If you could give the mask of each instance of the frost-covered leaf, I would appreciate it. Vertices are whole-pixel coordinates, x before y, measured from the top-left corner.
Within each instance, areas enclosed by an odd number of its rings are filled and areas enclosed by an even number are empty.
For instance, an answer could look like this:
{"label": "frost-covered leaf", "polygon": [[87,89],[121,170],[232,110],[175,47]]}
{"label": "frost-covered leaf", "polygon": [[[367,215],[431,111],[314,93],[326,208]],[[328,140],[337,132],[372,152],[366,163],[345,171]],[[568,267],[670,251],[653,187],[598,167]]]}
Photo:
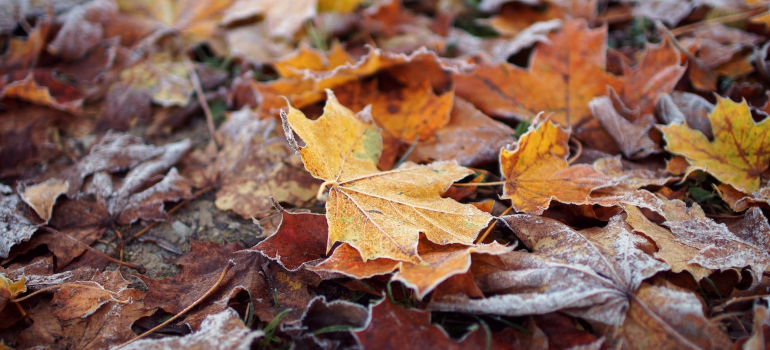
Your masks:
{"label": "frost-covered leaf", "polygon": [[7,258],[10,251],[11,247],[22,242],[30,239],[37,229],[39,225],[33,223],[21,209],[20,206],[21,201],[18,195],[14,194],[11,188],[0,183],[0,258]]}

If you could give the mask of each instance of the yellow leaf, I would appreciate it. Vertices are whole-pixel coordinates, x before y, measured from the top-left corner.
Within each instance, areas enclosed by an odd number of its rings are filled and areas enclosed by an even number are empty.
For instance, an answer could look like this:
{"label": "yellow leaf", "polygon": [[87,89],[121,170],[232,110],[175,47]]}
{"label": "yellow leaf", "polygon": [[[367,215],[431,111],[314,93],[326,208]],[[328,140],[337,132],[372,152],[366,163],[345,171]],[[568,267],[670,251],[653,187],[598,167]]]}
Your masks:
{"label": "yellow leaf", "polygon": [[564,203],[583,204],[593,189],[609,184],[609,178],[589,165],[582,165],[569,166],[567,159],[569,152],[568,146],[569,132],[548,120],[522,135],[515,150],[511,151],[503,149],[500,156],[501,172],[506,178],[502,199],[511,199],[513,208],[527,213],[540,214],[548,207],[552,198]]}
{"label": "yellow leaf", "polygon": [[[417,249],[420,232],[431,241],[439,244],[457,243],[470,245],[492,217],[470,205],[465,205],[440,196],[454,182],[474,172],[453,162],[439,162],[423,166],[410,163],[391,171],[381,172],[376,168],[382,149],[382,139],[379,131],[373,124],[363,122],[347,108],[341,105],[331,91],[327,91],[328,97],[323,116],[314,121],[306,118],[303,113],[292,107],[282,116],[289,141],[298,149],[306,168],[314,177],[324,180],[322,190],[329,188],[326,210],[329,231],[327,250],[336,242],[347,242],[359,251],[364,261],[382,257],[396,260],[416,262],[420,261]],[[291,133],[296,133],[306,145],[299,148]]]}
{"label": "yellow leaf", "polygon": [[687,173],[697,170],[706,171],[722,182],[729,184],[741,191],[750,193],[760,189],[760,175],[770,164],[770,118],[765,118],[761,123],[755,123],[746,102],[736,103],[728,99],[719,98],[716,107],[709,117],[715,137],[711,142],[704,134],[685,125],[673,124],[659,127],[664,134],[667,144],[666,149],[672,153],[684,156],[690,164],[687,168]]}

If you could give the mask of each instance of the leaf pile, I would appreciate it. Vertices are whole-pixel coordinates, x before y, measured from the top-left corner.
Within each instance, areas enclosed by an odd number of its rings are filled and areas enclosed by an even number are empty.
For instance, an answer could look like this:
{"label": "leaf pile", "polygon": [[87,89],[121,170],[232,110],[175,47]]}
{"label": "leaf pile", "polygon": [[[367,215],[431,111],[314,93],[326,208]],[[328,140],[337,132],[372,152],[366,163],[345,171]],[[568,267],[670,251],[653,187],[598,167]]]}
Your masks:
{"label": "leaf pile", "polygon": [[393,348],[598,349],[759,349],[769,347],[770,218],[770,6],[759,1],[456,1],[78,0],[74,1],[0,3],[0,243],[0,348],[153,349]]}

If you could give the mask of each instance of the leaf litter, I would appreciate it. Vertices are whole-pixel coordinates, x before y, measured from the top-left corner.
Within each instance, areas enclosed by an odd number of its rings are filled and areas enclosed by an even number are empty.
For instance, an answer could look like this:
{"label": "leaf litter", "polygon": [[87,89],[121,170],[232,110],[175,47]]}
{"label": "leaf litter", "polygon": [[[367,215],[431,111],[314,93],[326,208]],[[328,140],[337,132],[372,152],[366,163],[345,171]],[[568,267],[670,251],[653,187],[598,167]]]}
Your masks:
{"label": "leaf litter", "polygon": [[49,4],[6,4],[0,18],[0,121],[0,343],[5,348],[349,348],[414,347],[532,349],[563,348],[714,349],[767,347],[767,272],[770,267],[768,97],[766,4],[703,2],[527,2],[488,0],[479,2],[381,1],[160,1],[87,0]]}

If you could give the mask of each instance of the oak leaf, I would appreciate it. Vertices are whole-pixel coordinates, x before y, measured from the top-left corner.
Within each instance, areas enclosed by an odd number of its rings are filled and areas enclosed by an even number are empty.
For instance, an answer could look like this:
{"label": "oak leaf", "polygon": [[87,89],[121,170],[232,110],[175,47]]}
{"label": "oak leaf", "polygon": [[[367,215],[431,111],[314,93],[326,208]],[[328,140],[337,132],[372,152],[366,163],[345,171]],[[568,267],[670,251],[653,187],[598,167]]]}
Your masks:
{"label": "oak leaf", "polygon": [[724,98],[719,98],[715,109],[709,116],[714,134],[714,140],[710,141],[703,134],[684,125],[674,124],[659,127],[663,133],[667,144],[666,149],[671,152],[686,157],[690,165],[687,169],[687,173],[697,170],[706,171],[722,182],[728,184],[741,191],[750,193],[760,189],[760,174],[770,166],[770,144],[766,141],[770,139],[770,118],[766,118],[758,123],[753,120],[747,103],[736,103]]}
{"label": "oak leaf", "polygon": [[570,132],[547,120],[539,125],[531,127],[521,138],[513,151],[503,149],[500,154],[501,174],[506,177],[502,198],[511,200],[513,208],[519,211],[540,214],[547,209],[552,199],[565,203],[581,204],[585,202],[592,190],[609,184],[609,180],[605,175],[588,165],[583,164],[570,166],[567,161],[569,151],[568,142]]}
{"label": "oak leaf", "polygon": [[[327,251],[336,242],[347,242],[360,251],[364,261],[381,257],[407,261],[419,261],[417,249],[419,234],[424,233],[429,240],[439,244],[459,243],[470,245],[478,233],[491,220],[491,216],[470,205],[464,205],[439,196],[453,183],[473,172],[452,162],[440,162],[422,166],[411,163],[387,172],[381,172],[376,168],[382,149],[382,141],[379,130],[373,125],[362,122],[349,110],[340,104],[330,90],[323,116],[314,121],[308,119],[297,109],[290,107],[288,114],[282,114],[286,134],[293,146],[299,151],[306,169],[315,177],[324,180],[322,190],[329,186],[326,213],[329,229]],[[295,132],[306,145],[301,147],[293,137]]]}

